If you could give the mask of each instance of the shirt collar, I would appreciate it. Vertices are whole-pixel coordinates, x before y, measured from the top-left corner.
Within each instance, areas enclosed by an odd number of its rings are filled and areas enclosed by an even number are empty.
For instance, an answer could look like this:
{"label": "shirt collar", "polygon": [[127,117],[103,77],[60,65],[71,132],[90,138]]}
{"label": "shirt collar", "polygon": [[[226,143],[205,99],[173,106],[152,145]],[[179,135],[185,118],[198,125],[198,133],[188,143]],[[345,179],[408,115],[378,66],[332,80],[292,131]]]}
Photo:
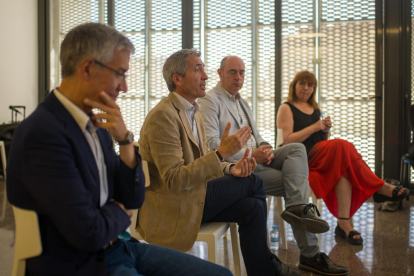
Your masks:
{"label": "shirt collar", "polygon": [[[233,95],[232,95],[221,86],[221,83],[219,83],[226,95],[231,101],[234,101],[234,99]],[[237,101],[238,100],[240,99],[240,95],[238,92],[235,97]]]}
{"label": "shirt collar", "polygon": [[193,104],[192,104],[189,102],[183,97],[176,92],[171,92],[177,97],[181,104],[184,110],[186,111],[191,110],[189,111],[195,110],[196,113],[199,109],[199,106],[197,102],[196,102]]}
{"label": "shirt collar", "polygon": [[[57,99],[58,99],[71,115],[79,126],[82,131],[86,130],[86,126],[90,121],[90,117],[82,110],[67,98],[66,98],[57,88],[53,91]],[[92,128],[96,128],[94,124],[92,124]]]}

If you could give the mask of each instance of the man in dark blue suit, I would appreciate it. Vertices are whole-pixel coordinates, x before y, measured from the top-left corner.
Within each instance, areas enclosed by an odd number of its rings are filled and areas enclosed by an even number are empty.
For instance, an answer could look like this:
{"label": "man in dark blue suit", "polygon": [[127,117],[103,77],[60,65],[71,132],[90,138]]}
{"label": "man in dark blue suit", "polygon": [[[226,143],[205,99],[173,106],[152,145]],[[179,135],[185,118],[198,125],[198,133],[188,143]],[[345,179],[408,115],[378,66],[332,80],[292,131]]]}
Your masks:
{"label": "man in dark blue suit", "polygon": [[[66,36],[61,46],[62,84],[48,95],[45,100],[15,131],[9,157],[7,188],[9,202],[21,208],[34,210],[38,215],[43,250],[40,256],[27,260],[27,269],[30,275],[207,275],[229,275],[230,271],[181,252],[118,238],[130,225],[131,209],[140,208],[144,200],[145,183],[140,157],[133,149],[133,134],[127,130],[119,108],[115,102],[120,92],[127,92],[125,73],[129,70],[129,57],[135,50],[131,42],[114,29],[100,24],[88,23],[74,28]],[[120,156],[116,155],[113,149],[112,138],[119,144]],[[93,114],[92,108],[100,109],[101,113]]]}

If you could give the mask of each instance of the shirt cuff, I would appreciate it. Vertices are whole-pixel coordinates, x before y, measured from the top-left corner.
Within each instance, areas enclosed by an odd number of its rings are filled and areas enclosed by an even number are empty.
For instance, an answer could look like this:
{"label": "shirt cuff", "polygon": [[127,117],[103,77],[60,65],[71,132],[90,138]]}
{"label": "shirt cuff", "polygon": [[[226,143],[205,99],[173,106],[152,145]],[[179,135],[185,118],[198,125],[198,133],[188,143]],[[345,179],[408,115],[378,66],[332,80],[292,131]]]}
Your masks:
{"label": "shirt cuff", "polygon": [[229,164],[225,167],[224,172],[225,175],[230,175],[230,167],[236,165],[234,164]]}

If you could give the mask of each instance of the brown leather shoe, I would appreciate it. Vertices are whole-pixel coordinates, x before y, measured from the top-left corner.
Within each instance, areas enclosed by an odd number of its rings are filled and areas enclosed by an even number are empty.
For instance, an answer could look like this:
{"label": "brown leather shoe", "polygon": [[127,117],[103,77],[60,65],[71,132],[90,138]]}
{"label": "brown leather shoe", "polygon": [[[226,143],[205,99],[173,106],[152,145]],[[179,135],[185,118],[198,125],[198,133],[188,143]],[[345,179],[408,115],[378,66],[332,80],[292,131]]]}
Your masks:
{"label": "brown leather shoe", "polygon": [[323,233],[329,231],[330,228],[328,223],[320,218],[319,219],[320,214],[317,208],[314,204],[311,203],[306,205],[306,204],[291,206],[287,207],[282,213],[281,216],[285,221],[294,226],[299,227],[310,233]]}
{"label": "brown leather shoe", "polygon": [[336,264],[331,260],[329,258],[326,254],[322,252],[311,258],[307,258],[301,255],[300,258],[299,269],[315,273],[322,275],[340,275],[340,276],[350,274],[347,268]]}
{"label": "brown leather shoe", "polygon": [[280,261],[276,255],[270,252],[271,259],[273,270],[275,274],[275,276],[299,276],[301,275],[299,271],[288,266]]}

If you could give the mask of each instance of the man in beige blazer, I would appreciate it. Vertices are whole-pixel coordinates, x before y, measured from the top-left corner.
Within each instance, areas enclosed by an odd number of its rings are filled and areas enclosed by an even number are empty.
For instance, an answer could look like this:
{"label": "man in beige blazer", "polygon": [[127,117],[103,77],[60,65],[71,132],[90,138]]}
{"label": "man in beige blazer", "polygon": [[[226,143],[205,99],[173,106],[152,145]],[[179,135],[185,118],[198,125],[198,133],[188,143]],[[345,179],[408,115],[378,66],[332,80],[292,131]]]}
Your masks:
{"label": "man in beige blazer", "polygon": [[239,226],[240,244],[248,275],[299,275],[298,272],[281,263],[269,250],[267,244],[265,192],[260,178],[251,172],[256,168],[256,160],[249,158],[249,149],[236,164],[225,163],[224,159],[238,152],[251,137],[251,130],[249,126],[244,127],[232,135],[228,135],[231,125],[227,125],[217,149],[210,152],[206,140],[204,123],[198,111],[197,98],[205,96],[206,82],[208,78],[204,70],[204,65],[200,58],[200,51],[187,49],[176,52],[167,59],[163,68],[163,76],[171,93],[149,112],[141,130],[139,143],[141,157],[148,162],[151,184],[146,190],[146,199],[139,212],[137,229],[144,239],[150,243],[169,247],[183,251],[187,251],[194,245],[201,222],[236,222]]}

